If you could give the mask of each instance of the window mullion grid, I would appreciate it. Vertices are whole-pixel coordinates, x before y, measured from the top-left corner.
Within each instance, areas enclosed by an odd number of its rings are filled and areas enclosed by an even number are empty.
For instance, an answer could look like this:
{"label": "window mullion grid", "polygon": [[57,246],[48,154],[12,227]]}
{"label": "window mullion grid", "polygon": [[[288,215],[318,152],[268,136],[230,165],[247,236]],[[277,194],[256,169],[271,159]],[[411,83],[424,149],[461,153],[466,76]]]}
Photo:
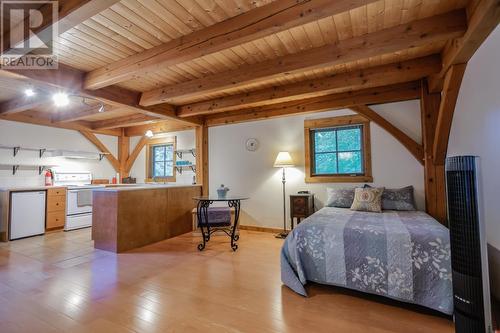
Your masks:
{"label": "window mullion grid", "polygon": [[338,130],[335,130],[335,135],[336,151],[335,155],[336,159],[336,173],[339,174],[339,162],[338,145]]}

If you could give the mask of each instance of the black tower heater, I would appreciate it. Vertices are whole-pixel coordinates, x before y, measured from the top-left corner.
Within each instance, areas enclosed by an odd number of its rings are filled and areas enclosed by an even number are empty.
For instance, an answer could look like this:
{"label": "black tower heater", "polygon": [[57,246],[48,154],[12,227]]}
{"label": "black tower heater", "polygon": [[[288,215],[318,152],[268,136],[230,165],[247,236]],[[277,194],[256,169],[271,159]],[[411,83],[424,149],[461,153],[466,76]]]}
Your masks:
{"label": "black tower heater", "polygon": [[446,159],[446,179],[448,214],[448,220],[450,231],[452,271],[454,303],[454,314],[456,333],[475,333],[492,332],[491,310],[486,237],[484,222],[482,217],[481,202],[479,187],[479,179],[478,158],[473,156],[457,156]]}

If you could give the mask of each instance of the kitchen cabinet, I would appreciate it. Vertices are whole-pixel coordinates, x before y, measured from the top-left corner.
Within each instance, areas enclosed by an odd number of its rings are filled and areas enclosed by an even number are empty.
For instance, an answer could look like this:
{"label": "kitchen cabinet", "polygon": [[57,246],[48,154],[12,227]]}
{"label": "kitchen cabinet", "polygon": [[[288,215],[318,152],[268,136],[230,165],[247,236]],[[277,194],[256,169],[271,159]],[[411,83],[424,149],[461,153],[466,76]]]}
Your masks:
{"label": "kitchen cabinet", "polygon": [[61,229],[64,227],[66,219],[66,188],[62,187],[56,188],[51,188],[47,190],[47,200],[46,217],[47,215],[46,224],[46,231]]}

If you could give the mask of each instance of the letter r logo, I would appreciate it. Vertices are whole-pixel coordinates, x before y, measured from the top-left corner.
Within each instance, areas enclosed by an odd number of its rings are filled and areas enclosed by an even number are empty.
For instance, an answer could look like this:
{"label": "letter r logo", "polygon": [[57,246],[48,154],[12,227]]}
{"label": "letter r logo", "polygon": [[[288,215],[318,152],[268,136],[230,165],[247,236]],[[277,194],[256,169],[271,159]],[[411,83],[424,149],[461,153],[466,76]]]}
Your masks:
{"label": "letter r logo", "polygon": [[1,0],[1,13],[2,17],[1,26],[1,33],[2,39],[1,44],[2,50],[2,54],[23,56],[28,54],[45,55],[53,55],[53,42],[57,37],[57,23],[58,5],[58,1],[25,1]]}

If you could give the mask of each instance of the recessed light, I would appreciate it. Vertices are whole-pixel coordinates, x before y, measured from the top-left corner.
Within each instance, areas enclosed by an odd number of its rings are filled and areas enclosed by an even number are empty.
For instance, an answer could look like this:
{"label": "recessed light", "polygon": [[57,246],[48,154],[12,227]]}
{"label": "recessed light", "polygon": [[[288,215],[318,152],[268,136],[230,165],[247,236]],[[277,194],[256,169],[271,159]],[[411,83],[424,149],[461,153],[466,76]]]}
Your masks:
{"label": "recessed light", "polygon": [[154,136],[153,132],[151,130],[147,130],[145,134],[146,137],[151,138]]}
{"label": "recessed light", "polygon": [[53,96],[53,100],[56,107],[60,107],[67,106],[69,103],[69,98],[67,94],[63,92],[58,92],[60,93],[55,93]]}
{"label": "recessed light", "polygon": [[36,93],[33,89],[29,88],[27,88],[24,92],[27,97],[31,97],[35,95]]}

